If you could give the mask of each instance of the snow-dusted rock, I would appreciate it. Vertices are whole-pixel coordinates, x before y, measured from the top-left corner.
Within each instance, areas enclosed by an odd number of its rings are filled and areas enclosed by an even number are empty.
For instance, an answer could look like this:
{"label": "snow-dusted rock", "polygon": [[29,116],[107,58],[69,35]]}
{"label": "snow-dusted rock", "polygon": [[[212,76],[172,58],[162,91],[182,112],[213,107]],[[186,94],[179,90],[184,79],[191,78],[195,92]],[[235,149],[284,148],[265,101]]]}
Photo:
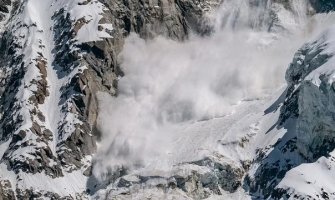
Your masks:
{"label": "snow-dusted rock", "polygon": [[274,105],[279,115],[278,119],[268,133],[278,135],[282,130],[284,133],[276,143],[269,145],[265,148],[259,149],[258,158],[245,180],[245,186],[251,193],[259,198],[282,199],[280,198],[295,199],[315,198],[320,199],[332,199],[334,190],[333,183],[323,182],[327,172],[326,167],[329,171],[333,163],[334,138],[335,134],[334,120],[334,76],[335,68],[333,55],[335,51],[334,44],[334,27],[331,27],[313,41],[306,44],[300,49],[296,53],[292,62],[286,72],[286,78],[288,86],[286,90]]}
{"label": "snow-dusted rock", "polygon": [[334,95],[334,84],[333,80],[334,72],[334,40],[334,26],[324,33],[315,41],[307,44],[299,50],[295,56],[293,61],[286,73],[286,78],[288,83],[287,98],[282,109],[282,119],[281,123],[283,123],[287,117],[291,117],[296,118],[297,146],[301,154],[310,160],[315,160],[321,156],[325,156],[335,148],[334,143],[334,119],[335,106]]}
{"label": "snow-dusted rock", "polygon": [[96,192],[94,196],[95,199],[99,199],[105,196],[109,199],[115,199],[140,198],[141,195],[148,196],[153,195],[157,198],[188,199],[204,199],[209,197],[212,195],[222,195],[222,192],[235,192],[241,184],[242,178],[244,174],[244,170],[239,166],[234,165],[234,163],[228,162],[225,158],[212,156],[204,159],[188,163],[183,163],[173,168],[171,173],[167,176],[149,176],[142,174],[133,174],[120,177],[104,189]]}

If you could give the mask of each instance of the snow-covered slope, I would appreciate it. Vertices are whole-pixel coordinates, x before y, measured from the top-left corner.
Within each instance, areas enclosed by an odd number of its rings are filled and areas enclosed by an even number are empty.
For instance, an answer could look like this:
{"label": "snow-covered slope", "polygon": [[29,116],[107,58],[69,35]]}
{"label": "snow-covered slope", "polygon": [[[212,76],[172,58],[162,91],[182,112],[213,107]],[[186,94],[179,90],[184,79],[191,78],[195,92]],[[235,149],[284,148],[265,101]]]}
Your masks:
{"label": "snow-covered slope", "polygon": [[294,199],[298,198],[333,199],[335,191],[332,169],[334,165],[334,119],[335,42],[334,13],[324,14],[318,12],[333,10],[333,1],[313,0],[309,1],[301,0],[201,0],[197,1],[185,0],[170,1],[166,0],[120,1],[112,0],[5,0],[0,3],[0,199]]}

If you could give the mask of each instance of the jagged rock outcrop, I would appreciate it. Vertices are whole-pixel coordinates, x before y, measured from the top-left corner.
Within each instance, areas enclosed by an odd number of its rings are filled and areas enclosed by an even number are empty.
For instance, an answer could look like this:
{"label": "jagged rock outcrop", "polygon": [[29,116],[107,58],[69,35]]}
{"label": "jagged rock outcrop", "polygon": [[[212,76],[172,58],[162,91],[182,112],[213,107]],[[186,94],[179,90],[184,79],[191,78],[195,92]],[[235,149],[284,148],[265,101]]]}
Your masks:
{"label": "jagged rock outcrop", "polygon": [[0,183],[0,198],[4,200],[10,200],[15,199],[15,194],[13,190],[12,185],[10,182],[11,181],[5,180],[1,180]]}
{"label": "jagged rock outcrop", "polygon": [[286,99],[282,108],[281,117],[281,123],[283,124],[289,118],[296,119],[296,127],[294,128],[297,134],[297,147],[300,153],[309,160],[312,161],[322,156],[326,156],[331,151],[335,148],[333,139],[334,137],[333,126],[334,120],[333,116],[335,101],[334,103],[333,83],[331,78],[331,74],[317,72],[319,68],[324,67],[334,55],[329,50],[329,46],[332,46],[332,41],[329,40],[332,31],[328,31],[316,41],[305,45],[297,52],[292,63],[289,67],[286,73],[286,78],[288,85]]}
{"label": "jagged rock outcrop", "polygon": [[140,198],[144,198],[149,195],[157,195],[157,199],[161,193],[165,193],[166,197],[181,199],[204,199],[209,197],[212,195],[222,195],[222,191],[234,193],[239,188],[244,174],[244,169],[240,166],[227,162],[225,157],[220,157],[212,156],[194,162],[179,164],[181,165],[175,167],[171,176],[167,177],[161,176],[149,176],[133,174],[128,175],[124,175],[117,179],[103,190],[105,192],[95,194],[95,198],[117,199]]}
{"label": "jagged rock outcrop", "polygon": [[[274,144],[263,149],[259,149],[256,162],[258,164],[256,172],[250,176],[248,175],[244,181],[244,186],[250,193],[255,194],[257,198],[263,198],[280,199],[284,197],[288,199],[303,199],[308,197],[295,188],[299,186],[295,184],[287,186],[286,177],[292,171],[308,178],[311,174],[294,170],[304,163],[319,163],[326,162],[328,166],[332,166],[334,161],[331,154],[335,148],[334,135],[335,137],[334,116],[335,106],[334,97],[334,81],[332,77],[334,76],[334,39],[334,26],[314,41],[306,44],[296,53],[292,62],[286,72],[286,79],[288,86],[282,96],[278,101],[276,106],[280,111],[279,119],[269,132],[273,129],[286,129],[285,134]],[[323,199],[325,191],[317,191],[316,195]],[[307,185],[312,183],[306,181]]]}
{"label": "jagged rock outcrop", "polygon": [[[4,22],[2,21],[6,20],[6,15],[7,17],[10,13],[11,8],[10,8],[12,5],[11,0],[5,0],[1,2],[0,3],[0,22]],[[15,2],[14,0],[13,2]]]}

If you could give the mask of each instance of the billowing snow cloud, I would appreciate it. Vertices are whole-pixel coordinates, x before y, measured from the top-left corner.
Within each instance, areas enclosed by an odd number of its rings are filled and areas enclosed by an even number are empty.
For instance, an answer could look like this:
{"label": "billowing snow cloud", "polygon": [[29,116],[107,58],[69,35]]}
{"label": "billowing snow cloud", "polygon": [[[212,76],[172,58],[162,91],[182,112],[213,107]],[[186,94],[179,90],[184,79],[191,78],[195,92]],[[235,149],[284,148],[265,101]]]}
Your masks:
{"label": "billowing snow cloud", "polygon": [[[103,137],[96,159],[94,171],[97,175],[103,174],[108,168],[113,169],[123,166],[130,169],[140,168],[155,164],[162,168],[167,164],[182,162],[178,160],[171,161],[170,153],[178,154],[178,149],[172,148],[174,143],[179,137],[174,127],[187,123],[210,119],[227,115],[234,111],[234,106],[243,100],[248,100],[262,97],[284,84],[284,73],[294,53],[306,39],[307,34],[302,29],[289,34],[283,33],[270,33],[266,31],[249,28],[242,24],[238,29],[227,28],[227,24],[232,27],[223,17],[234,20],[231,16],[219,16],[220,23],[225,23],[224,28],[219,24],[220,30],[211,36],[202,38],[194,36],[184,42],[178,42],[160,37],[148,41],[144,41],[136,35],[132,35],[127,39],[121,56],[122,60],[122,68],[126,75],[119,80],[119,97],[113,98],[101,93],[99,124]],[[184,141],[185,146],[193,141]],[[295,17],[288,14],[283,17]],[[294,27],[290,23],[290,28]]]}

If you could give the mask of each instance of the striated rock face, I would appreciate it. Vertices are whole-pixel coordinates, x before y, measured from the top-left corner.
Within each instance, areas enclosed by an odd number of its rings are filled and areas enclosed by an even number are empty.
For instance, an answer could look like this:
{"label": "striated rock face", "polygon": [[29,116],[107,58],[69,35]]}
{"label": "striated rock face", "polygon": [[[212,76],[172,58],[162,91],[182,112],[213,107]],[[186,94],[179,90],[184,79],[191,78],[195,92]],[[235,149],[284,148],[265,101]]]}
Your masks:
{"label": "striated rock face", "polygon": [[[175,39],[186,39],[191,30],[197,33],[203,33],[207,31],[207,27],[204,21],[206,14],[216,8],[222,1],[216,0],[207,1],[203,0],[194,1],[180,0],[175,1],[161,0],[150,1],[146,0],[142,2],[135,1],[129,0],[131,1],[124,1],[123,3],[111,1],[107,3],[107,4],[111,11],[113,17],[111,18],[116,20],[114,23],[123,29],[123,34],[127,35],[131,32],[137,32],[141,37],[148,38],[157,35],[163,35]],[[117,35],[122,34],[121,31]]]}

